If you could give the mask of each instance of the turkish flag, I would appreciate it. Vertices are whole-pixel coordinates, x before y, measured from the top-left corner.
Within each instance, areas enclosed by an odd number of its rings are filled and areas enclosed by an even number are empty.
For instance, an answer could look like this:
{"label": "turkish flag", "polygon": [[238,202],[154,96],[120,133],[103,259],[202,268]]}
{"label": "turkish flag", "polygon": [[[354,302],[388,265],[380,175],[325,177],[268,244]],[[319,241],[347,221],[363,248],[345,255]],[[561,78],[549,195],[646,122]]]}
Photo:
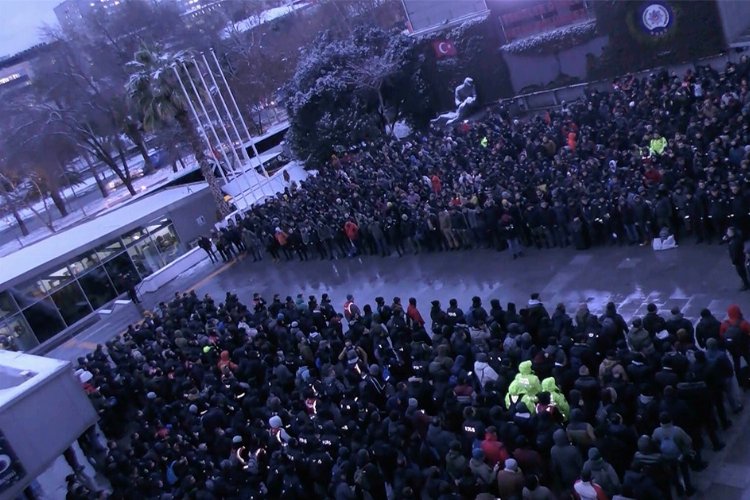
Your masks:
{"label": "turkish flag", "polygon": [[437,58],[454,57],[458,54],[453,42],[446,40],[434,40],[432,44]]}

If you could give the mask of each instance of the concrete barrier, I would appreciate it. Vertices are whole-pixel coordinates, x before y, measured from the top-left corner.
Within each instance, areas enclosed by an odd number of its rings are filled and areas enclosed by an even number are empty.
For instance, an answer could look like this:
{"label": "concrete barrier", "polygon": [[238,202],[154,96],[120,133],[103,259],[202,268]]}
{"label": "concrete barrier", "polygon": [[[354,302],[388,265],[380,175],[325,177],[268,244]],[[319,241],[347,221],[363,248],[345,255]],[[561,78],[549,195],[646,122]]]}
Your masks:
{"label": "concrete barrier", "polygon": [[137,290],[140,294],[153,292],[157,290],[186,271],[208,258],[207,252],[197,247],[192,249],[171,263],[145,278],[137,288]]}

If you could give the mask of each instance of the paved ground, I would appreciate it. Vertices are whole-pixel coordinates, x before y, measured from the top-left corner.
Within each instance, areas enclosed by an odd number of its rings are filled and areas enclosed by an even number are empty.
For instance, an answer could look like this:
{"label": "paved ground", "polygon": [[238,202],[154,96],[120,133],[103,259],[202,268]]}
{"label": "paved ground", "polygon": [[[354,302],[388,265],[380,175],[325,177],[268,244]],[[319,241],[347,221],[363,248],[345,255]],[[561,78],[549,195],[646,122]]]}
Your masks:
{"label": "paved ground", "polygon": [[[223,265],[205,262],[153,294],[143,297],[147,308],[179,290],[195,289],[200,295],[210,292],[218,301],[228,290],[237,293],[243,301],[249,302],[253,292],[261,292],[268,300],[275,292],[284,295],[329,293],[336,305],[342,305],[347,293],[353,293],[360,304],[371,303],[378,294],[389,300],[398,294],[404,301],[411,296],[416,297],[423,316],[429,312],[429,301],[439,299],[445,306],[450,298],[456,297],[462,307],[468,308],[472,296],[479,295],[487,304],[492,297],[523,306],[532,292],[539,292],[550,310],[558,302],[564,303],[572,315],[580,303],[587,302],[592,311],[600,312],[608,301],[614,301],[625,318],[645,314],[646,303],[654,302],[666,313],[672,306],[679,306],[687,317],[696,320],[702,308],[709,307],[722,319],[729,303],[738,303],[750,316],[750,292],[739,292],[740,282],[729,263],[726,247],[686,245],[677,249],[658,253],[642,247],[609,247],[580,252],[573,250],[529,250],[526,256],[514,262],[507,253],[484,250],[383,258],[369,257],[331,261],[289,262],[274,264],[269,260],[254,264],[246,259]],[[721,495],[722,500],[750,498],[750,437],[742,434],[750,418],[750,403],[744,415],[735,418],[735,425],[726,436],[727,448],[716,457],[709,451],[706,456],[712,465],[695,480],[704,498]],[[139,312],[132,306],[125,306],[110,317],[53,351],[50,356],[71,359],[91,349],[138,318]]]}

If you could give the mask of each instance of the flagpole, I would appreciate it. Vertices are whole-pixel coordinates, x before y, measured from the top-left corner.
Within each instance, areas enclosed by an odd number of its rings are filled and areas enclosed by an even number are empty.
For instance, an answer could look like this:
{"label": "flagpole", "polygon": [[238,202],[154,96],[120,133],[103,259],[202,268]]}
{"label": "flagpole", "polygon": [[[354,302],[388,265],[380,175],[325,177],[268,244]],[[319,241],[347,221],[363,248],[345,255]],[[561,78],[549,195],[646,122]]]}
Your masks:
{"label": "flagpole", "polygon": [[267,179],[269,178],[268,173],[252,138],[247,127],[247,126],[238,106],[232,91],[228,84],[223,71],[216,55],[213,49],[211,49],[211,53],[219,69],[219,73],[227,90],[234,107],[238,114],[240,121],[247,136],[251,143],[251,146],[255,155],[258,160],[264,174]]}
{"label": "flagpole", "polygon": [[[202,137],[208,148],[209,153],[216,163],[220,167],[219,162],[214,153],[209,140],[205,129],[190,97],[176,67],[172,65],[172,68],[179,83],[193,116],[196,121]],[[226,184],[228,181],[222,169],[219,168],[220,174]]]}
{"label": "flagpole", "polygon": [[[198,75],[208,98],[208,100],[214,112],[218,116],[220,126],[223,131],[227,141],[231,144],[232,140],[227,130],[222,117],[218,109],[208,86],[204,78],[200,67],[194,58],[192,62],[198,72]],[[245,191],[240,186],[239,174],[232,168],[232,173],[234,174],[234,178],[237,182],[237,187],[241,189],[240,196],[248,209],[249,207]],[[242,163],[234,148],[232,147],[232,153],[240,168],[242,167]],[[228,160],[225,149],[222,146],[221,151]],[[250,189],[249,183],[247,188]]]}
{"label": "flagpole", "polygon": [[[242,151],[243,155],[246,159],[248,168],[252,169],[252,172],[258,187],[259,187],[262,195],[266,196],[263,184],[258,178],[257,174],[245,147],[244,146],[242,138],[225,100],[220,88],[217,83],[211,67],[206,58],[205,52],[200,54],[205,64],[208,69],[210,78],[217,90],[220,101],[230,120],[230,124],[236,135],[240,143],[240,147]],[[241,175],[246,176],[246,169],[243,167]],[[221,75],[221,67],[218,65],[218,69]],[[248,179],[248,186],[250,185]]]}
{"label": "flagpole", "polygon": [[[219,147],[220,145],[220,141],[212,122],[211,123],[210,117],[200,96],[193,80],[187,68],[186,64],[182,62],[182,66],[188,76],[188,81],[189,81],[204,115],[205,115],[208,120],[208,127],[211,131],[214,139]],[[230,162],[228,157],[222,147],[221,149],[221,153],[225,161],[227,166],[229,166]],[[219,166],[220,171],[224,171],[223,170],[220,163]],[[224,177],[226,181],[226,176],[224,176]]]}

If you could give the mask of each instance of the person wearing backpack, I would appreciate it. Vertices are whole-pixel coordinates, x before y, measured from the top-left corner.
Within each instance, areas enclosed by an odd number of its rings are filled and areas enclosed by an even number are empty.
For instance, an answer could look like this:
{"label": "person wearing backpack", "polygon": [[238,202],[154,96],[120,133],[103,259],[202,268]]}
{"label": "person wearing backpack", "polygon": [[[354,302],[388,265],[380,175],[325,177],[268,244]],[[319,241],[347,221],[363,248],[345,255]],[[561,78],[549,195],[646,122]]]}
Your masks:
{"label": "person wearing backpack", "polygon": [[741,369],[741,358],[743,358],[748,366],[750,366],[750,355],[748,348],[750,337],[750,324],[743,317],[741,310],[738,305],[733,304],[728,307],[727,314],[728,317],[722,323],[720,329],[720,335],[728,352],[732,358],[734,366],[735,375],[740,386],[746,388],[749,386],[747,374]]}
{"label": "person wearing backpack", "polygon": [[[660,413],[660,426],[653,431],[652,438],[656,443],[662,457],[669,466],[672,471],[672,479],[679,493],[685,493],[689,496],[695,493],[695,489],[693,488],[690,475],[689,460],[694,455],[692,440],[684,430],[678,426],[673,425],[671,417],[667,412]],[[681,475],[682,481],[679,480]]]}

